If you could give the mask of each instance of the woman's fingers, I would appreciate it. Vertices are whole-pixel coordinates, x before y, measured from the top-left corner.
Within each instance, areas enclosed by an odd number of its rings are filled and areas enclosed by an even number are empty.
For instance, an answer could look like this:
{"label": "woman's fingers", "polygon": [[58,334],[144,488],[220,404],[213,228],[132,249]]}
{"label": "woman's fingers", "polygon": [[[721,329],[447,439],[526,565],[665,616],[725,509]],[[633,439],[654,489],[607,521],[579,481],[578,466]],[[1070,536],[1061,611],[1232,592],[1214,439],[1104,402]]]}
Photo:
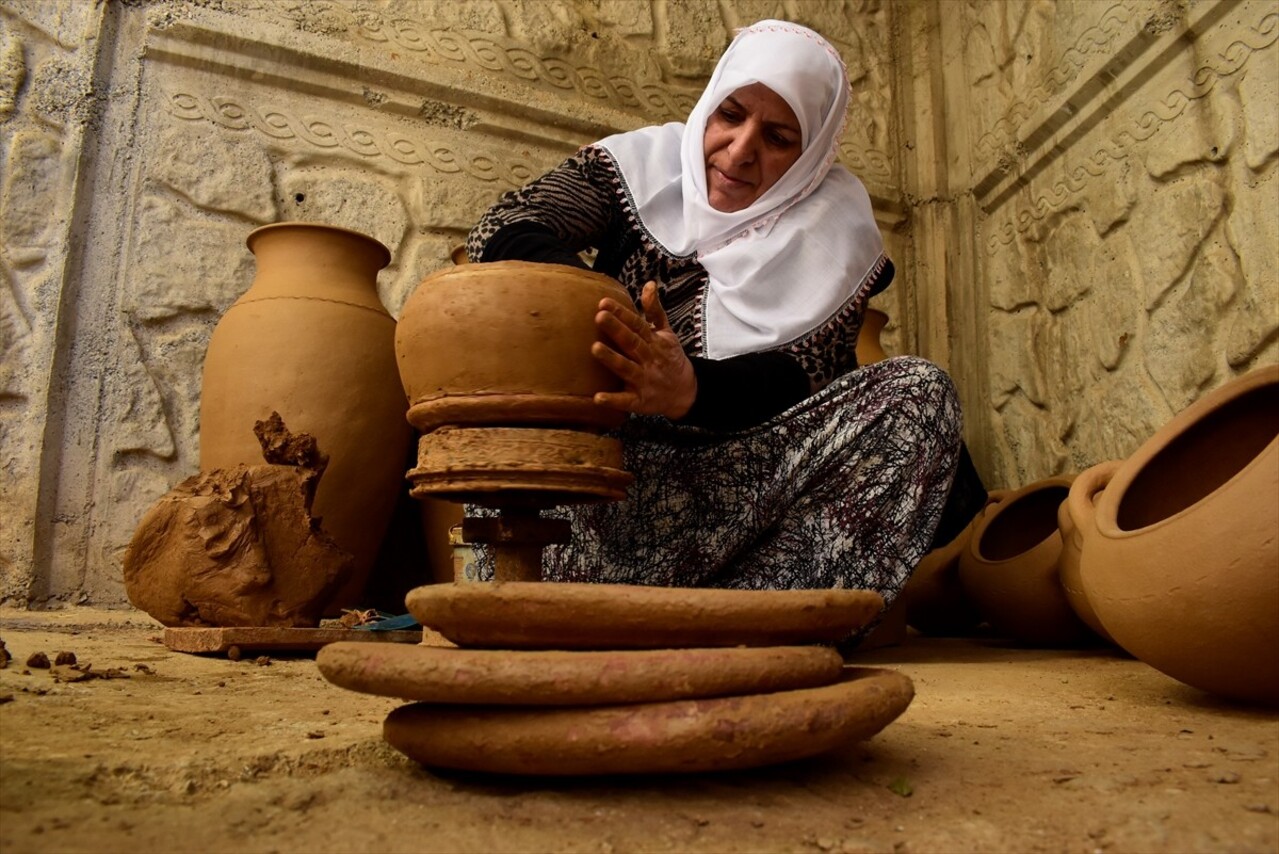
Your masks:
{"label": "woman's fingers", "polygon": [[591,353],[594,358],[625,382],[631,384],[637,384],[643,378],[643,370],[636,362],[622,355],[600,342],[595,342],[591,348]]}
{"label": "woman's fingers", "polygon": [[641,302],[648,322],[654,330],[661,331],[669,328],[668,319],[659,297],[656,281],[649,281],[645,286],[641,295]]}
{"label": "woman's fingers", "polygon": [[[599,312],[609,314],[643,341],[651,340],[653,333],[652,327],[648,321],[629,306],[624,306],[611,299],[606,298],[599,303]],[[597,323],[600,318],[597,313]]]}
{"label": "woman's fingers", "polygon": [[637,359],[642,358],[646,345],[651,341],[652,331],[644,323],[644,332],[647,332],[647,336],[615,313],[601,310],[596,316],[596,325],[599,332],[625,354]]}
{"label": "woman's fingers", "polygon": [[595,404],[627,412],[635,411],[638,404],[638,396],[632,392],[597,392],[593,399]]}

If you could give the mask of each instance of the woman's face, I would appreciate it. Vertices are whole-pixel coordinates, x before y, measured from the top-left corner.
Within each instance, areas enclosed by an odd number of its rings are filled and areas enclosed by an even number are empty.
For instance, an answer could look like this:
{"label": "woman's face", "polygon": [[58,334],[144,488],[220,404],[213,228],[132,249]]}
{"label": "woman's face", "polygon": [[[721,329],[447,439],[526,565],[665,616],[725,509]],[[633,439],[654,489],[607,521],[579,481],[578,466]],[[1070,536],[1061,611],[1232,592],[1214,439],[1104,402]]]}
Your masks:
{"label": "woman's face", "polygon": [[748,207],[777,182],[802,154],[802,132],[794,112],[782,97],[760,82],[736,90],[721,103],[708,120],[704,137],[704,153],[708,199],[711,206],[720,212],[735,212]]}

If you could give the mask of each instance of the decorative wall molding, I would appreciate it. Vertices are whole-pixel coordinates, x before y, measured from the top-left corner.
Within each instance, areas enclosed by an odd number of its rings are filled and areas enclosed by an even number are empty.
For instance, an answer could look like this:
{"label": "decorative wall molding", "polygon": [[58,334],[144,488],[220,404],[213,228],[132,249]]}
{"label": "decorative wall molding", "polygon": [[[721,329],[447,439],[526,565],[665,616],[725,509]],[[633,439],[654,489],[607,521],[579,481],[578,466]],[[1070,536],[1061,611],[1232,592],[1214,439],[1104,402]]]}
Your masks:
{"label": "decorative wall molding", "polygon": [[[1113,164],[1126,160],[1137,146],[1154,136],[1166,125],[1181,118],[1193,104],[1208,95],[1220,81],[1239,73],[1255,53],[1272,48],[1279,39],[1279,12],[1271,11],[1260,17],[1255,25],[1235,31],[1237,35],[1226,48],[1202,62],[1184,83],[1139,112],[1126,126],[1103,139],[1094,153],[1079,160],[1077,165],[1055,180],[1044,190],[1036,192],[1028,204],[1021,205],[1010,215],[988,229],[993,233],[986,241],[987,254],[993,254],[1048,216],[1068,205],[1091,180],[1104,176]],[[1012,186],[1000,198],[1006,197],[1021,184]],[[1175,41],[1181,36],[1170,36]],[[994,209],[983,204],[988,211]]]}
{"label": "decorative wall molding", "polygon": [[187,18],[147,31],[146,58],[152,62],[169,63],[293,93],[304,93],[419,122],[427,105],[455,105],[474,115],[473,129],[570,151],[584,140],[599,138],[641,125],[636,116],[604,104],[576,101],[566,110],[545,89],[517,77],[493,87],[487,75],[474,75],[475,65],[459,62],[436,64],[431,75],[423,75],[420,57],[343,43],[337,51],[331,38],[260,22],[235,34],[225,31],[226,21],[216,14],[192,9]]}
{"label": "decorative wall molding", "polygon": [[[985,173],[995,167],[1001,148],[1008,143],[1018,143],[1019,129],[1029,126],[1033,127],[1043,123],[1043,118],[1035,120],[1037,110],[1049,103],[1072,82],[1095,56],[1103,56],[1123,32],[1134,29],[1135,11],[1129,2],[1119,2],[1105,11],[1096,25],[1087,28],[1044,75],[1043,82],[1004,108],[1000,117],[975,143],[975,161],[979,164],[975,171]],[[1135,21],[1135,29],[1140,30],[1142,21]],[[1057,111],[1054,104],[1049,113]]]}
{"label": "decorative wall molding", "polygon": [[464,153],[454,146],[438,140],[422,141],[398,131],[367,126],[354,121],[335,121],[309,116],[294,115],[272,105],[259,108],[246,99],[223,95],[204,95],[171,90],[165,92],[162,102],[166,111],[175,118],[186,121],[209,121],[230,130],[251,132],[278,141],[295,141],[319,149],[341,149],[369,159],[386,157],[404,166],[424,166],[443,174],[465,173],[468,177],[487,182],[497,182],[515,188],[536,177],[546,167],[520,157],[501,157],[495,153],[476,152]]}
{"label": "decorative wall molding", "polygon": [[368,7],[354,8],[329,0],[310,4],[313,11],[331,13],[344,23],[346,32],[368,41],[411,52],[430,63],[467,65],[523,81],[540,83],[576,96],[582,96],[657,121],[680,121],[689,114],[700,93],[700,89],[680,88],[611,73],[596,67],[575,63],[556,56],[539,56],[525,46],[508,39],[488,33],[465,32],[433,27],[428,23],[401,17],[390,17]]}

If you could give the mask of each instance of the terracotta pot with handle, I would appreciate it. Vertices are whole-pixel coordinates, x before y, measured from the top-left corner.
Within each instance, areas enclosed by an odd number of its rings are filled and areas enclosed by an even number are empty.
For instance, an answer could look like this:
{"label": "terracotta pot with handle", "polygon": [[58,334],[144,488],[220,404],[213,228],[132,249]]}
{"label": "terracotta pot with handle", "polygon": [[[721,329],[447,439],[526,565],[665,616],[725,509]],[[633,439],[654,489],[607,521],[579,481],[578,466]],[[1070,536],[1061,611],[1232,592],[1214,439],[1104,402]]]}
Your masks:
{"label": "terracotta pot with handle", "polygon": [[1120,465],[1094,507],[1082,490],[1070,494],[1069,513],[1083,536],[1080,574],[1084,592],[1104,627],[1124,649],[1167,675],[1208,692],[1243,700],[1279,705],[1279,366],[1269,366],[1244,375],[1213,391],[1179,413]]}
{"label": "terracotta pot with handle", "polygon": [[[1105,629],[1088,600],[1080,576],[1081,557],[1083,545],[1083,533],[1074,522],[1069,511],[1069,497],[1058,507],[1058,524],[1062,538],[1062,551],[1059,562],[1059,577],[1064,592],[1071,606],[1080,619],[1099,635],[1112,643],[1116,642]],[[1114,460],[1101,463],[1082,472],[1071,485],[1071,492],[1081,494],[1082,499],[1093,506],[1122,461]]]}
{"label": "terracotta pot with handle", "polygon": [[1074,646],[1089,641],[1093,635],[1074,613],[1061,587],[1057,571],[1063,544],[1057,522],[1057,509],[1068,494],[1072,478],[1059,476],[1042,480],[1006,494],[989,504],[978,518],[969,543],[960,560],[959,575],[963,588],[994,629],[1024,643],[1037,646]]}

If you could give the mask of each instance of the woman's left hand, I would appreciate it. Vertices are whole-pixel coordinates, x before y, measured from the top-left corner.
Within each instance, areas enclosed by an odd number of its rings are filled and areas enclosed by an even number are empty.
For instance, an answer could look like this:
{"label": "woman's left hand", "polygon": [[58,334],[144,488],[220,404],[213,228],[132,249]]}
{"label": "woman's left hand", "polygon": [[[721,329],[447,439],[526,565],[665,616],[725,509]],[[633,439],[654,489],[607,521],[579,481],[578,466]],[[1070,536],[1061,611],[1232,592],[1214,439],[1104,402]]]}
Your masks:
{"label": "woman's left hand", "polygon": [[596,404],[640,414],[655,414],[678,420],[690,410],[696,397],[697,383],[691,363],[670,326],[665,312],[659,301],[656,283],[650,280],[641,293],[642,318],[634,309],[607,298],[601,300],[595,320],[601,337],[612,345],[597,341],[592,345],[591,354],[625,383],[622,392],[598,392],[594,398]]}

